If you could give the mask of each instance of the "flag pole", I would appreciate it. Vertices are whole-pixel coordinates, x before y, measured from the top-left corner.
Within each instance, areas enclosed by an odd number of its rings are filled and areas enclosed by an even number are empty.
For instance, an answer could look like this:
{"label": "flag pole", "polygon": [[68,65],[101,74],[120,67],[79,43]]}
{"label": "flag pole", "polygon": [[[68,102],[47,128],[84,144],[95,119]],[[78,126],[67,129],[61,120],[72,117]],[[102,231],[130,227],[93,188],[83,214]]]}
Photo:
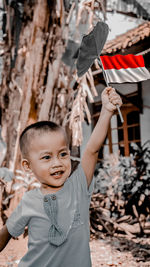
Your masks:
{"label": "flag pole", "polygon": [[[107,76],[103,67],[103,66],[100,56],[97,58],[99,64],[102,69],[103,74],[107,87],[109,87],[110,86],[108,82]],[[119,104],[118,106],[117,104],[116,107],[118,111],[120,118],[122,124],[124,121],[122,114],[120,110]]]}

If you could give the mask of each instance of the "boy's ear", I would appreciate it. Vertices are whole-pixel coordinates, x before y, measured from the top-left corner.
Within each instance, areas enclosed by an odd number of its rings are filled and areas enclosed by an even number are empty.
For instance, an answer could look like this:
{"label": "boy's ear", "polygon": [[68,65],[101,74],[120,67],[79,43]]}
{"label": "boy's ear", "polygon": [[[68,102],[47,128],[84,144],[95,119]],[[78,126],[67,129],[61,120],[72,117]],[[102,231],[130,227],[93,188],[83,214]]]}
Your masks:
{"label": "boy's ear", "polygon": [[25,172],[29,172],[27,173],[31,172],[31,170],[30,165],[28,160],[23,158],[21,162],[23,168]]}

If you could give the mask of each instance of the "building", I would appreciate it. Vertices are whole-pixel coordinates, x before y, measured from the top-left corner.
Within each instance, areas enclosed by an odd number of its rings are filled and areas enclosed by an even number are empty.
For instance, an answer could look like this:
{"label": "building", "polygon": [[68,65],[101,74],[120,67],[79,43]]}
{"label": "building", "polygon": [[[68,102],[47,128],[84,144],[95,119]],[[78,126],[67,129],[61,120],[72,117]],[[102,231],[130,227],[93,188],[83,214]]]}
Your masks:
{"label": "building", "polygon": [[[123,106],[121,107],[121,111],[124,119],[124,123],[122,124],[119,117],[117,113],[113,115],[106,140],[102,150],[100,154],[100,159],[104,154],[115,153],[119,153],[125,156],[129,156],[132,150],[130,144],[133,142],[139,145],[143,145],[147,140],[150,140],[150,79],[145,81],[136,83],[110,84],[118,91],[122,97],[123,101]],[[106,43],[102,52],[103,55],[113,55],[118,54],[127,55],[125,54],[143,55],[146,67],[150,72],[150,22],[146,21],[134,29],[130,30],[125,33]],[[105,86],[105,82],[103,79],[102,70],[93,70],[93,74],[96,86],[99,96],[95,100],[91,107],[94,124],[96,123],[99,114],[101,103],[100,95]],[[86,126],[83,128],[84,135],[88,136],[88,132]]]}

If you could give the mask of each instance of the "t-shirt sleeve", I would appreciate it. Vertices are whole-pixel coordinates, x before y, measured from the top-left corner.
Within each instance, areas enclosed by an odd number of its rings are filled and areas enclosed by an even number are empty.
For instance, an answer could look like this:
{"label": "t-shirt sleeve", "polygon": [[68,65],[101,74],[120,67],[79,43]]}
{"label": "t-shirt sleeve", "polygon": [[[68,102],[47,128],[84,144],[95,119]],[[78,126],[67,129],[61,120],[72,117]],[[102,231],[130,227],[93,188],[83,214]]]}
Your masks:
{"label": "t-shirt sleeve", "polygon": [[92,181],[89,187],[88,186],[86,177],[83,169],[81,163],[80,163],[74,173],[75,177],[78,182],[78,184],[81,184],[82,190],[82,191],[90,197],[92,195],[94,187],[94,179],[92,179]]}
{"label": "t-shirt sleeve", "polygon": [[10,216],[6,222],[6,224],[8,231],[9,232],[11,236],[16,237],[17,237],[23,233],[26,226],[27,226],[29,219],[26,215],[25,217],[23,210],[24,210],[24,203],[23,199],[22,199],[16,208]]}

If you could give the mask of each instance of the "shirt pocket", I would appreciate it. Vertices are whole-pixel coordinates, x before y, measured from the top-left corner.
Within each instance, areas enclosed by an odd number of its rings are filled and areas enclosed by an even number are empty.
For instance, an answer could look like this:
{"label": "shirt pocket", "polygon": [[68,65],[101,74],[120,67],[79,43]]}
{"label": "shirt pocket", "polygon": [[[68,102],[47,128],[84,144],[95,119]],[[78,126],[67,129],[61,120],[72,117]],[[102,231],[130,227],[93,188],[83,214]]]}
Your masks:
{"label": "shirt pocket", "polygon": [[79,208],[77,208],[74,214],[74,220],[73,218],[72,228],[76,228],[79,227],[79,226],[84,224],[81,218],[81,214],[80,213]]}

